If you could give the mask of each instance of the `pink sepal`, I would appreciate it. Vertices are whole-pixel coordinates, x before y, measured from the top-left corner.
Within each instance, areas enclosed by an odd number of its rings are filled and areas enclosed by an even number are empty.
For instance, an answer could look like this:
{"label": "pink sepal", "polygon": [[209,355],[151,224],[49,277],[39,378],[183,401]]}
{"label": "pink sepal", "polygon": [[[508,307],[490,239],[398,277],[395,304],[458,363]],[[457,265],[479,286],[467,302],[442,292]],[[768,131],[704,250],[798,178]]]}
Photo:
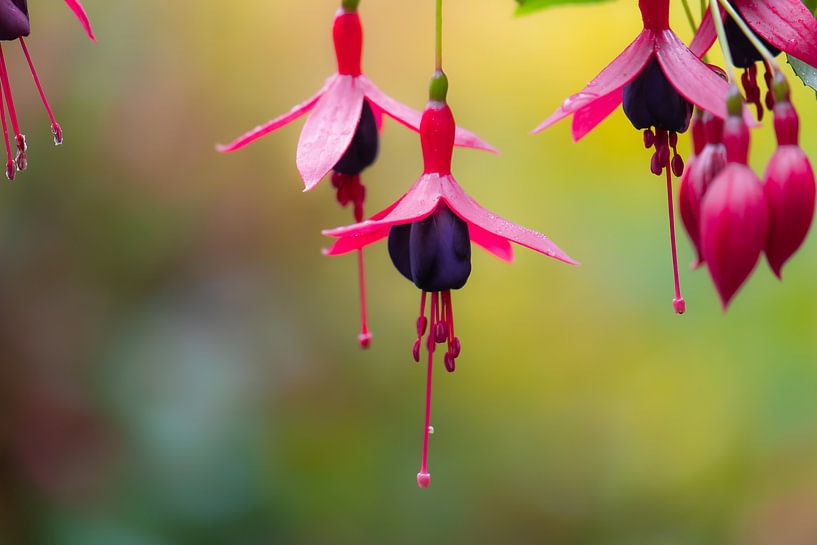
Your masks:
{"label": "pink sepal", "polygon": [[623,96],[623,89],[619,89],[592,103],[574,114],[572,122],[572,136],[574,142],[578,142],[609,116],[614,111],[622,104]]}
{"label": "pink sepal", "polygon": [[[711,11],[711,7],[707,6],[705,14],[694,36],[689,48],[694,55],[701,59],[711,48],[717,39],[717,35]],[[721,7],[721,12],[722,18],[726,16],[725,10]]]}
{"label": "pink sepal", "polygon": [[735,4],[748,25],[771,44],[785,52],[810,65],[817,66],[817,20],[801,0],[736,0]]}
{"label": "pink sepal", "polygon": [[229,144],[216,146],[217,151],[224,153],[232,152],[242,148],[251,143],[285,126],[301,117],[309,112],[337,80],[337,75],[333,75],[326,82],[318,93],[305,102],[296,106],[289,112],[253,129],[239,137]]}
{"label": "pink sepal", "polygon": [[[378,106],[383,112],[410,129],[419,132],[422,113],[393,99],[384,93],[372,82],[366,76],[360,76],[358,80],[367,98],[372,103]],[[455,146],[476,149],[497,153],[497,149],[469,131],[458,127],[456,133]]]}
{"label": "pink sepal", "polygon": [[80,1],[81,0],[65,0],[66,3],[73,12],[77,18],[91,40],[96,41],[89,19],[85,10]]}
{"label": "pink sepal", "polygon": [[562,105],[548,118],[533,130],[533,134],[539,133],[564,118],[621,89],[635,78],[640,73],[652,56],[654,47],[655,35],[652,31],[644,30],[639,35],[625,50],[596,76],[582,91],[566,99]]}
{"label": "pink sepal", "polygon": [[318,101],[304,126],[297,148],[296,163],[305,185],[305,192],[313,189],[338,162],[350,145],[359,122],[363,104],[364,94],[355,77],[338,75],[335,82]]}

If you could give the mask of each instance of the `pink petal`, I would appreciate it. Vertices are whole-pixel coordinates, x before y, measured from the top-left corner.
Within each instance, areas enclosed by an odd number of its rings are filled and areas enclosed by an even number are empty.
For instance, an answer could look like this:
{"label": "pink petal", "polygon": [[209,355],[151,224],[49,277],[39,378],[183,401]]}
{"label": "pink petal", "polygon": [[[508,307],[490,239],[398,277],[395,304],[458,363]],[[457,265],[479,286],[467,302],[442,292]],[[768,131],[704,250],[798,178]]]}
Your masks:
{"label": "pink petal", "polygon": [[[717,38],[716,30],[714,25],[714,21],[712,17],[711,8],[707,6],[706,12],[692,41],[689,48],[696,57],[702,58],[709,50],[715,42]],[[721,8],[722,17],[725,16],[725,10]]]}
{"label": "pink petal", "polygon": [[760,35],[773,45],[789,54],[810,65],[817,66],[817,20],[801,0],[736,0],[735,4],[747,23]]}
{"label": "pink petal", "polygon": [[443,196],[448,205],[460,218],[469,223],[469,227],[473,225],[497,236],[531,249],[569,264],[578,265],[576,261],[571,258],[546,236],[542,234],[518,225],[498,216],[483,208],[463,190],[452,176],[448,176],[443,186]]}
{"label": "pink petal", "polygon": [[236,151],[276,130],[285,126],[304,115],[312,109],[318,101],[329,89],[336,80],[336,76],[332,76],[326,82],[321,90],[307,101],[294,107],[290,112],[255,128],[241,136],[229,144],[216,146],[217,151],[224,153]]}
{"label": "pink petal", "polygon": [[721,118],[726,118],[726,97],[729,87],[728,83],[715,73],[689,50],[671,30],[665,30],[657,34],[656,47],[656,55],[664,73],[675,89],[685,98],[697,106]]}
{"label": "pink petal", "polygon": [[80,1],[81,0],[65,0],[68,7],[72,10],[91,40],[96,41],[89,19],[85,10]]}
{"label": "pink petal", "polygon": [[343,236],[336,241],[330,248],[323,250],[323,254],[327,256],[337,256],[352,252],[380,241],[388,236],[390,231],[390,227],[385,226],[363,235],[353,235]]}
{"label": "pink petal", "polygon": [[323,231],[324,235],[335,237],[356,236],[363,236],[377,231],[385,227],[389,228],[394,225],[409,223],[423,219],[433,212],[442,197],[444,178],[437,174],[426,174],[421,177],[397,203],[370,219],[354,225]]}
{"label": "pink petal", "polygon": [[359,122],[363,104],[364,95],[354,76],[338,75],[336,81],[318,101],[304,126],[298,145],[296,163],[305,185],[305,192],[313,189],[338,162],[350,145]]}
{"label": "pink petal", "polygon": [[576,112],[573,117],[572,124],[572,134],[574,142],[578,142],[587,134],[603,121],[622,104],[623,93],[623,89],[619,89],[611,93]]}
{"label": "pink petal", "polygon": [[[379,107],[388,115],[405,126],[419,133],[422,113],[415,110],[393,99],[381,91],[377,86],[364,76],[359,76],[359,81],[367,98]],[[458,127],[455,139],[456,146],[483,150],[496,153],[496,149],[471,132]]]}
{"label": "pink petal", "polygon": [[513,261],[513,249],[508,240],[500,236],[494,234],[472,223],[469,226],[469,234],[472,241],[490,253],[503,260],[509,262]]}
{"label": "pink petal", "polygon": [[578,111],[622,88],[636,77],[642,70],[652,56],[654,48],[655,36],[652,31],[644,30],[623,52],[606,67],[580,92],[566,99],[556,112],[533,130],[534,135],[551,126],[562,119]]}

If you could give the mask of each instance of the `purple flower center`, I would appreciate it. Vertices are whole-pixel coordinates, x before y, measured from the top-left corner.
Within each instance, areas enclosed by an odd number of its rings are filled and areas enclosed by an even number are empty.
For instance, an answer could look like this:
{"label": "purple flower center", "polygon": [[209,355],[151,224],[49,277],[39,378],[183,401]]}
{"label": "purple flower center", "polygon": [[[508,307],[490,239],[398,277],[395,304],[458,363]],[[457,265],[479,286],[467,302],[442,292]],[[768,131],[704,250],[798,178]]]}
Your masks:
{"label": "purple flower center", "polygon": [[27,0],[0,0],[0,40],[15,40],[21,37],[28,36],[30,32],[30,28],[27,4]]}
{"label": "purple flower center", "polygon": [[350,176],[356,176],[375,162],[379,151],[379,133],[376,120],[368,101],[364,99],[360,119],[354,137],[349,147],[333,169],[335,172]]}
{"label": "purple flower center", "polygon": [[672,132],[682,133],[686,131],[690,123],[693,107],[672,85],[668,80],[656,59],[652,60],[634,80],[625,86],[623,94],[623,110],[636,129],[648,129],[652,127]]}

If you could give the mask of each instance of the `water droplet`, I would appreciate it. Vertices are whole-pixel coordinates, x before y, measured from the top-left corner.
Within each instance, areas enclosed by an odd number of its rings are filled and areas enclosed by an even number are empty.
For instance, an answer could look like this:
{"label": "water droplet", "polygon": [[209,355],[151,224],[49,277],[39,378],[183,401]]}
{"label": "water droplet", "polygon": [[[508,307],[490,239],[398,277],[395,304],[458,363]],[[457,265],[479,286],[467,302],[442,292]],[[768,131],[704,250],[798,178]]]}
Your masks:
{"label": "water droplet", "polygon": [[434,434],[435,430],[433,426],[429,426],[428,429],[428,433],[430,434]]}

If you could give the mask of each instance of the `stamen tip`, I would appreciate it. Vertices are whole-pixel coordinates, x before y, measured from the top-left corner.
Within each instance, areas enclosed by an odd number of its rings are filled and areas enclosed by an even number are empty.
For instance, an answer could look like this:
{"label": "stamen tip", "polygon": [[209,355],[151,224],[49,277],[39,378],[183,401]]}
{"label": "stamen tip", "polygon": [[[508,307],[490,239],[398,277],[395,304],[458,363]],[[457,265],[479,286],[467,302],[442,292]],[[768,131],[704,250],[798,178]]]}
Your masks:
{"label": "stamen tip", "polygon": [[431,474],[422,472],[417,474],[417,481],[419,488],[426,489],[430,486]]}
{"label": "stamen tip", "polygon": [[6,167],[6,176],[9,181],[13,181],[16,177],[17,170],[17,166],[13,160],[8,160]]}
{"label": "stamen tip", "polygon": [[681,315],[685,314],[686,310],[686,304],[684,298],[677,298],[673,300],[673,306],[676,314]]}
{"label": "stamen tip", "polygon": [[362,349],[368,349],[371,344],[372,336],[371,332],[363,332],[358,335],[358,343]]}
{"label": "stamen tip", "polygon": [[60,123],[52,123],[51,128],[54,139],[54,142],[56,146],[62,145],[64,140],[63,130],[59,124]]}

